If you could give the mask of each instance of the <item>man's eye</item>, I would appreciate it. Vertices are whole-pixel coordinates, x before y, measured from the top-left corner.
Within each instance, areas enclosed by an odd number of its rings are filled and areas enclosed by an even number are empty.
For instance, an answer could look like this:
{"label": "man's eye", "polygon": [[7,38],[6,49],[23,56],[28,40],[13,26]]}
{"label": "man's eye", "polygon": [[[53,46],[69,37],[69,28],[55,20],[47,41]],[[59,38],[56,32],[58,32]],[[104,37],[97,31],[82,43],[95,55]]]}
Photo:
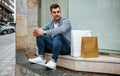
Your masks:
{"label": "man's eye", "polygon": [[53,12],[54,14],[59,13],[61,12],[59,11],[55,12]]}
{"label": "man's eye", "polygon": [[57,13],[60,13],[60,11],[57,11]]}
{"label": "man's eye", "polygon": [[57,12],[52,12],[55,14]]}

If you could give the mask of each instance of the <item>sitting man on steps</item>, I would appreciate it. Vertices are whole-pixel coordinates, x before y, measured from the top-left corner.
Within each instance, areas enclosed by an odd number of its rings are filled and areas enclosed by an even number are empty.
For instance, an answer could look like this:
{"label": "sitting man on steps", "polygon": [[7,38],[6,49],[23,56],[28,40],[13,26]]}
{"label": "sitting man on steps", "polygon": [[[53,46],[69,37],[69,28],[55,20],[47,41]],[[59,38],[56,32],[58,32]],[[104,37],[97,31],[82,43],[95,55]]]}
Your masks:
{"label": "sitting man on steps", "polygon": [[[66,55],[70,54],[70,50],[71,36],[71,25],[70,21],[66,18],[62,18],[61,15],[61,9],[59,5],[55,3],[50,6],[50,11],[53,18],[54,19],[47,24],[41,28],[36,28],[33,33],[34,36],[36,36],[36,40],[38,49],[38,52],[39,56],[35,58],[31,59],[29,59],[29,61],[35,63],[39,64],[44,65],[47,67],[54,69],[56,69],[56,65],[57,59],[60,54],[62,55]],[[52,55],[51,60],[46,63],[45,56],[45,52],[46,48],[50,50],[48,51],[52,53]]]}

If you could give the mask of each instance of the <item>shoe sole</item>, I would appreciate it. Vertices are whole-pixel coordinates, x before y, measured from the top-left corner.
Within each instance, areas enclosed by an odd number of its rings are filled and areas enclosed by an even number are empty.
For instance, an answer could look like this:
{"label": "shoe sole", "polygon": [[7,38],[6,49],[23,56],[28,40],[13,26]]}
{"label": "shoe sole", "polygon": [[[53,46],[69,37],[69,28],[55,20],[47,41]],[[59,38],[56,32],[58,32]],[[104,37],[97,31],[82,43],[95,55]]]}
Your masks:
{"label": "shoe sole", "polygon": [[45,65],[45,63],[42,63],[34,61],[28,60],[29,61],[33,63],[40,64],[41,65]]}
{"label": "shoe sole", "polygon": [[53,70],[56,70],[56,68],[52,68],[48,66],[45,65],[45,67]]}

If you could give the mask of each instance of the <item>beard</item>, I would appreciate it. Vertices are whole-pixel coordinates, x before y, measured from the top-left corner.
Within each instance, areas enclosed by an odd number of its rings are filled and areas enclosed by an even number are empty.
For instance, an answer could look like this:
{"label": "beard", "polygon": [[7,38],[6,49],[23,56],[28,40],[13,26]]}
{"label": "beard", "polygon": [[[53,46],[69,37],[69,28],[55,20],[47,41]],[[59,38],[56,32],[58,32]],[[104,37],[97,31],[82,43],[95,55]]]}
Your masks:
{"label": "beard", "polygon": [[54,20],[60,20],[60,15],[59,17],[58,15],[54,17]]}

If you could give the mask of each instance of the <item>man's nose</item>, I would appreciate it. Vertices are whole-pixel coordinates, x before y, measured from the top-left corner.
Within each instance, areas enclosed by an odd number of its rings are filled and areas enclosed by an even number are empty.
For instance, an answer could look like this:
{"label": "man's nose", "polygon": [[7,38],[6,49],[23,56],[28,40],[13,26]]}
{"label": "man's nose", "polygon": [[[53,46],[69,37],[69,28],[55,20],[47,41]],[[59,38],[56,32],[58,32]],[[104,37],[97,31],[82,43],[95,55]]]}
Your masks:
{"label": "man's nose", "polygon": [[58,15],[58,13],[55,13],[55,15]]}

